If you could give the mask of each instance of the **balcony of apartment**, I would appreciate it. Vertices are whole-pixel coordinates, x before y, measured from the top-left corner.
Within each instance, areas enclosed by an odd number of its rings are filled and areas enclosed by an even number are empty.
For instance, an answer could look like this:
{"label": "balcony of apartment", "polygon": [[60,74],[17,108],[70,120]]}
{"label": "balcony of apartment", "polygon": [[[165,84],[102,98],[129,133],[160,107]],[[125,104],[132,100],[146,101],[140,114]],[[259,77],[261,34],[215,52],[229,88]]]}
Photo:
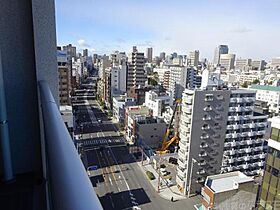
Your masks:
{"label": "balcony of apartment", "polygon": [[188,153],[184,150],[180,148],[178,152],[179,157],[184,158],[186,158],[187,154]]}
{"label": "balcony of apartment", "polygon": [[253,140],[245,140],[245,144],[248,145],[252,145],[253,144]]}
{"label": "balcony of apartment", "polygon": [[203,125],[201,129],[205,131],[208,130],[210,130],[210,126],[208,124],[204,124],[206,125]]}
{"label": "balcony of apartment", "polygon": [[237,98],[230,98],[230,103],[237,103]]}
{"label": "balcony of apartment", "polygon": [[207,172],[203,169],[200,170],[196,172],[198,173],[196,174],[201,175],[205,175],[206,173]]}
{"label": "balcony of apartment", "polygon": [[185,181],[184,177],[181,176],[177,174],[176,177],[176,182],[179,186],[184,187],[185,185]]}
{"label": "balcony of apartment", "polygon": [[179,143],[180,150],[181,149],[185,151],[188,151],[188,147],[189,148],[187,143],[185,142],[180,140]]}
{"label": "balcony of apartment", "polygon": [[212,119],[211,116],[207,116],[207,115],[203,117],[202,120],[205,121],[210,121]]}
{"label": "balcony of apartment", "polygon": [[255,101],[255,98],[253,97],[243,97],[243,101],[247,103],[251,103]]}
{"label": "balcony of apartment", "polygon": [[257,131],[257,135],[265,135],[266,131],[264,130],[260,131]]}
{"label": "balcony of apartment", "polygon": [[179,157],[178,162],[179,167],[185,169],[187,166],[187,160],[185,157],[184,159],[181,157]]}
{"label": "balcony of apartment", "polygon": [[244,157],[244,161],[248,162],[248,160],[249,162],[252,158],[253,157],[248,155]]}
{"label": "balcony of apartment", "polygon": [[178,167],[177,170],[178,168],[177,172],[177,176],[178,175],[183,178],[187,177],[186,176],[185,168],[182,168]]}
{"label": "balcony of apartment", "polygon": [[224,151],[224,153],[226,156],[229,155],[231,156],[236,154],[236,150],[234,149],[230,149],[232,150],[228,150]]}
{"label": "balcony of apartment", "polygon": [[242,169],[246,170],[247,169],[249,168],[249,164],[246,163],[241,165]]}
{"label": "balcony of apartment", "polygon": [[181,121],[182,121],[186,123],[191,123],[191,118],[190,117],[186,117],[190,115],[186,114],[183,112],[181,115]]}
{"label": "balcony of apartment", "polygon": [[188,97],[184,98],[184,100],[185,104],[190,105],[192,104],[193,100],[193,98],[191,97]]}
{"label": "balcony of apartment", "polygon": [[208,163],[204,160],[202,160],[197,163],[199,166],[204,166]]}
{"label": "balcony of apartment", "polygon": [[209,139],[209,135],[202,135],[200,138],[204,140],[207,139]]}
{"label": "balcony of apartment", "polygon": [[253,131],[249,131],[251,132],[248,132],[248,136],[251,137],[255,136],[257,134]]}
{"label": "balcony of apartment", "polygon": [[200,144],[200,148],[205,149],[203,148],[208,148],[209,146],[210,145],[205,142],[204,142]]}
{"label": "balcony of apartment", "polygon": [[203,110],[206,112],[212,111],[214,109],[210,106],[206,106],[206,108],[205,106]]}
{"label": "balcony of apartment", "polygon": [[192,108],[189,106],[182,106],[182,112],[184,112],[188,115],[190,115],[192,112]]}
{"label": "balcony of apartment", "polygon": [[259,168],[260,167],[263,167],[265,163],[265,161],[262,161],[258,163]]}
{"label": "balcony of apartment", "polygon": [[43,118],[44,130],[44,137],[46,144],[47,184],[48,198],[49,198],[48,202],[52,209],[65,209],[69,210],[84,209],[103,209],[89,179],[85,169],[71,137],[62,119],[60,112],[49,88],[47,82],[41,81],[39,84],[41,108]]}
{"label": "balcony of apartment", "polygon": [[209,155],[204,151],[203,151],[199,153],[199,157],[205,157]]}
{"label": "balcony of apartment", "polygon": [[261,153],[260,155],[259,153],[260,159],[266,159],[266,154],[265,153]]}
{"label": "balcony of apartment", "polygon": [[251,153],[252,151],[252,149],[250,148],[245,148],[245,153]]}
{"label": "balcony of apartment", "polygon": [[236,102],[239,103],[243,103],[243,98],[236,98]]}
{"label": "balcony of apartment", "polygon": [[196,181],[196,183],[204,183],[205,182],[205,178],[203,177],[198,177]]}

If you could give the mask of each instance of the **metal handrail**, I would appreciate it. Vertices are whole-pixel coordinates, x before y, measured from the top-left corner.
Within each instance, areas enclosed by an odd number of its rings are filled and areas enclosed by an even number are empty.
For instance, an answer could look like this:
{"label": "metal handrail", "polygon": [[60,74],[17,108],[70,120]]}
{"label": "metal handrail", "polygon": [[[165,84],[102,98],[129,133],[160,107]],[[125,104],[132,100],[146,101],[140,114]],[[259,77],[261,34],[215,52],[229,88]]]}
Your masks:
{"label": "metal handrail", "polygon": [[45,137],[49,179],[51,196],[51,204],[54,210],[101,210],[103,209],[99,200],[94,190],[79,156],[74,146],[73,142],[63,121],[60,113],[51,92],[47,82],[45,81],[40,81],[39,84],[40,95]]}

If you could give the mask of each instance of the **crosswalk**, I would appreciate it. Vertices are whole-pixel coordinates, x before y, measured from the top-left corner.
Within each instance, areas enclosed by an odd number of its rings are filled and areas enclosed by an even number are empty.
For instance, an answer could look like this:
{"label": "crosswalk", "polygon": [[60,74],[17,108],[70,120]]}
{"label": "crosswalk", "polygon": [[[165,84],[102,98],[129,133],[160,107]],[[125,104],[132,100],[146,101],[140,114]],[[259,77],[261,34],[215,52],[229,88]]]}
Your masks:
{"label": "crosswalk", "polygon": [[84,147],[85,146],[100,145],[115,144],[124,143],[124,139],[122,138],[114,138],[110,139],[101,139],[87,140],[83,140],[82,142]]}

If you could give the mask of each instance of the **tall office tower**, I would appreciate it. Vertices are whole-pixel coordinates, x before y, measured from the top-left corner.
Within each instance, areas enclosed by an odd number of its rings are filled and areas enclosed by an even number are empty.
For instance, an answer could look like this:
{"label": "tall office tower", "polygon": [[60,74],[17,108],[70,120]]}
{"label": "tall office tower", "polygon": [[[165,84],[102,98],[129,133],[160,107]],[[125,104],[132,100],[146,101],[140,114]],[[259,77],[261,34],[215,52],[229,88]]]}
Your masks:
{"label": "tall office tower", "polygon": [[181,98],[182,96],[182,94],[185,88],[195,88],[195,84],[197,72],[195,68],[191,67],[179,67],[171,66],[170,69],[169,90],[173,98],[174,99]]}
{"label": "tall office tower", "polygon": [[84,57],[88,57],[88,49],[84,49],[83,51],[83,55]]}
{"label": "tall office tower", "polygon": [[200,51],[197,50],[189,52],[189,55],[187,59],[187,65],[193,67],[198,67],[199,59],[199,52]]}
{"label": "tall office tower", "polygon": [[235,69],[240,70],[249,70],[250,67],[252,63],[252,59],[244,59],[238,58],[240,59],[236,59],[235,65]]}
{"label": "tall office tower", "polygon": [[153,48],[151,47],[149,48],[147,48],[146,51],[146,56],[148,63],[151,63],[153,58]]}
{"label": "tall office tower", "polygon": [[215,50],[214,59],[213,63],[215,64],[213,65],[217,65],[216,66],[220,64],[220,56],[223,54],[228,54],[229,50],[228,46],[226,45],[219,45]]}
{"label": "tall office tower", "polygon": [[136,47],[133,47],[133,52],[129,54],[128,60],[127,79],[127,90],[134,86],[144,86],[146,81],[147,81],[147,77],[144,70],[144,53],[142,53],[138,52]]}
{"label": "tall office tower", "polygon": [[69,58],[69,60],[73,60],[71,59],[74,58],[76,59],[77,56],[76,51],[76,47],[74,46],[71,45],[73,44],[69,44],[65,46],[63,46],[63,52],[64,50],[67,54]]}
{"label": "tall office tower", "polygon": [[259,201],[258,210],[275,209],[275,210],[280,208],[280,200],[279,196],[280,182],[280,142],[280,137],[279,133],[280,129],[280,118],[278,117],[272,117],[274,118],[270,119],[271,123],[271,130],[270,137],[268,141],[268,153],[267,158],[265,164],[265,168],[260,194],[260,199]]}
{"label": "tall office tower", "polygon": [[71,100],[70,96],[71,90],[71,70],[67,60],[67,56],[66,52],[62,51],[57,51],[57,61],[58,65],[59,83],[59,93],[60,105],[71,105]]}
{"label": "tall office tower", "polygon": [[165,60],[165,56],[167,54],[165,52],[161,52],[159,58],[160,56],[161,61]]}
{"label": "tall office tower", "polygon": [[221,54],[220,57],[220,63],[219,61],[220,66],[224,67],[227,71],[228,70],[234,69],[235,58],[235,54]]}

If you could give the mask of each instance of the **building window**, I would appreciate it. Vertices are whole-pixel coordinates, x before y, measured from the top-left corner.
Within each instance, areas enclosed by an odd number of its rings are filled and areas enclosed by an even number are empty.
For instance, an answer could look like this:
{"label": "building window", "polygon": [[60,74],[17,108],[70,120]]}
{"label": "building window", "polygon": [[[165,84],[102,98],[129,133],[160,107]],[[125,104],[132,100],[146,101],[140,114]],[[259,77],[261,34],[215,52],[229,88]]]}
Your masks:
{"label": "building window", "polygon": [[276,141],[278,141],[279,129],[275,128],[272,128],[271,134],[270,138]]}

